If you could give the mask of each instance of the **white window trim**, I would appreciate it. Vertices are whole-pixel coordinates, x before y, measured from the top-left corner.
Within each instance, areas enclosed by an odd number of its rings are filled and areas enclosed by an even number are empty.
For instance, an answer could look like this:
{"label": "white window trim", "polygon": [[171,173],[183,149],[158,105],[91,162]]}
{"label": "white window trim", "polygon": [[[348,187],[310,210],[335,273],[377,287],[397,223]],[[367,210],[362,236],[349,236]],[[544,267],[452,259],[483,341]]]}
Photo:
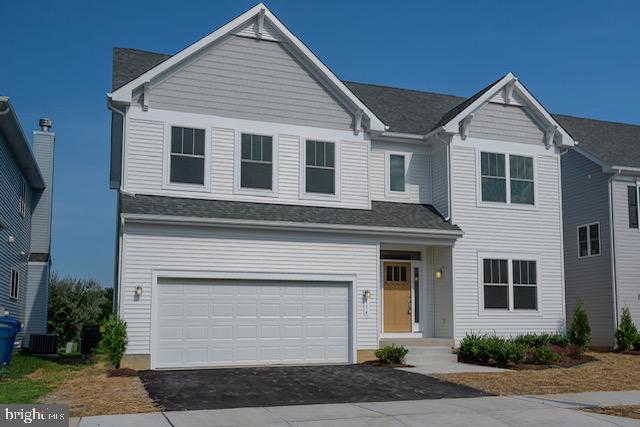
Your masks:
{"label": "white window trim", "polygon": [[[484,316],[513,316],[538,317],[542,316],[542,294],[541,290],[542,288],[540,255],[533,253],[510,253],[488,252],[478,252],[478,287],[479,315]],[[484,309],[484,267],[483,259],[506,259],[508,267],[508,293],[509,309]],[[514,309],[513,306],[513,277],[512,273],[513,267],[512,260],[529,261],[536,261],[536,297],[537,307],[535,310],[527,309]]]}
{"label": "white window trim", "polygon": [[[265,197],[278,197],[278,184],[279,180],[278,176],[279,164],[279,135],[270,134],[268,133],[250,130],[244,130],[240,131],[235,131],[234,140],[234,193],[237,194],[258,196]],[[264,136],[268,136],[272,138],[272,189],[249,188],[241,186],[242,148],[242,134],[246,134]]]}
{"label": "white window trim", "polygon": [[[211,128],[185,123],[164,123],[164,142],[163,153],[164,153],[162,190],[169,190],[186,191],[197,192],[210,192],[211,186],[211,155],[212,135]],[[204,130],[204,185],[197,184],[175,183],[170,181],[171,153],[171,127],[180,127]]]}
{"label": "white window trim", "polygon": [[[341,143],[337,140],[329,140],[319,137],[300,137],[300,156],[299,173],[300,178],[299,199],[316,200],[341,201]],[[335,194],[328,194],[308,192],[306,190],[306,144],[307,140],[334,143],[334,163],[335,167],[334,184]]]}
{"label": "white window trim", "polygon": [[[578,259],[590,258],[595,257],[601,256],[602,252],[601,235],[601,229],[600,222],[596,221],[591,223],[578,225],[576,229],[577,255]],[[599,253],[591,255],[591,249],[590,226],[593,225],[598,225],[598,239]],[[581,256],[580,253],[580,243],[579,230],[583,227],[587,227],[587,255]]]}
{"label": "white window trim", "polygon": [[[409,196],[408,174],[409,166],[411,159],[412,153],[408,152],[394,151],[385,151],[385,197],[404,196]],[[404,156],[404,191],[396,191],[390,189],[391,185],[390,178],[391,180],[390,167],[390,157],[393,155]]]}
{"label": "white window trim", "polygon": [[[501,150],[478,148],[476,150],[476,184],[477,206],[480,207],[504,208],[516,210],[538,210],[539,197],[538,186],[538,166],[537,168],[538,155],[530,152],[521,152],[510,150]],[[506,202],[491,202],[482,200],[482,181],[481,154],[483,153],[502,154],[505,156],[505,174],[506,196]],[[533,159],[533,169],[534,177],[533,181],[534,201],[532,205],[511,202],[511,195],[510,159],[511,155],[516,156],[528,157]]]}
{"label": "white window trim", "polygon": [[635,184],[636,188],[636,209],[638,217],[638,225],[637,229],[639,233],[640,231],[640,183],[640,179],[636,178]]}
{"label": "white window trim", "polygon": [[[14,269],[10,269],[9,291],[9,295],[10,299],[14,300],[18,300],[19,299],[20,291],[20,272]],[[16,293],[15,297],[12,292],[13,288],[13,282],[14,273],[15,273],[17,280]]]}

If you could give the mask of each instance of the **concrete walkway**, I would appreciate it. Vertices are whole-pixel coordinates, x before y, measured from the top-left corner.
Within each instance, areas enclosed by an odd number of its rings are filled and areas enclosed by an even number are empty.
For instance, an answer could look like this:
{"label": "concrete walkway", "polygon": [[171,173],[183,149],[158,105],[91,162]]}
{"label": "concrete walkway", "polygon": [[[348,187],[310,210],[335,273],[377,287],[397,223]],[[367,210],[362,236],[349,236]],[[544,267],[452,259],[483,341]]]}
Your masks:
{"label": "concrete walkway", "polygon": [[409,352],[405,359],[406,363],[414,366],[411,368],[398,368],[405,371],[428,375],[432,374],[449,373],[488,372],[501,372],[506,370],[493,367],[462,363],[458,362],[457,355],[452,353],[450,346],[417,346],[415,347],[407,347]]}
{"label": "concrete walkway", "polygon": [[532,396],[492,397],[383,402],[348,404],[339,404],[245,408],[88,417],[72,420],[72,426],[89,427],[198,427],[262,426],[278,427],[303,426],[369,427],[444,426],[485,426],[490,427],[515,426],[640,426],[640,420],[601,415],[577,410],[582,407],[628,405],[640,405],[640,391],[625,392],[599,392],[572,394]]}

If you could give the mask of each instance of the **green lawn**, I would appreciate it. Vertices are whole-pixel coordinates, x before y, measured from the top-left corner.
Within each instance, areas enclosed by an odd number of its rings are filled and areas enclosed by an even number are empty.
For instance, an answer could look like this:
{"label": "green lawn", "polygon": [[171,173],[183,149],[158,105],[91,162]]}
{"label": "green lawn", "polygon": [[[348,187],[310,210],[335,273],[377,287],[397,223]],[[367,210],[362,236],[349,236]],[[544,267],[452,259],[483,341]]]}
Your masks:
{"label": "green lawn", "polygon": [[[62,356],[58,358],[43,358],[25,355],[14,355],[11,362],[10,366],[0,373],[0,404],[21,403],[33,403],[53,390],[67,378],[69,373],[79,371],[88,366],[88,362],[84,362],[76,356]],[[31,377],[27,377],[39,369],[43,369]]]}

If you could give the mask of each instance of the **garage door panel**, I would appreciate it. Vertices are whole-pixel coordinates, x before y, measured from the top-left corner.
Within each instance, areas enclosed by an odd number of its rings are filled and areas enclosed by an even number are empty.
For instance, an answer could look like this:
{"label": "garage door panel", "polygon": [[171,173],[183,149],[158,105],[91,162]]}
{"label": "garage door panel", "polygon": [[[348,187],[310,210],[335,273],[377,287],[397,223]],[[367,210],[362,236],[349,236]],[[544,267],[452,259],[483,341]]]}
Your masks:
{"label": "garage door panel", "polygon": [[348,362],[349,348],[349,297],[348,284],[319,283],[216,281],[196,281],[192,279],[183,279],[189,284],[183,284],[177,279],[158,283],[158,338],[153,350],[156,354],[156,367],[183,367],[262,364]]}

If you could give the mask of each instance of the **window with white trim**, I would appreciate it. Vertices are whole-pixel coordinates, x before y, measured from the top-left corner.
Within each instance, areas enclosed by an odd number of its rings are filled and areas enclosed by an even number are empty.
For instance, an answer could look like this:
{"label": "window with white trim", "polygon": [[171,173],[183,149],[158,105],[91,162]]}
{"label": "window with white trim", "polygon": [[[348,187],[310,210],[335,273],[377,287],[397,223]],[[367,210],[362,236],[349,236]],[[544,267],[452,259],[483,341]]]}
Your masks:
{"label": "window with white trim", "polygon": [[170,171],[169,183],[204,185],[205,179],[205,133],[204,129],[196,129],[183,127],[171,126]]}
{"label": "window with white trim", "polygon": [[273,140],[271,136],[248,134],[243,133],[241,136],[241,145],[240,184],[241,188],[246,188],[272,190],[273,180]]}
{"label": "window with white trim", "polygon": [[393,192],[405,192],[405,163],[406,159],[404,155],[396,154],[389,154],[389,190]]}
{"label": "window with white trim", "polygon": [[629,224],[629,228],[638,228],[639,224],[638,219],[638,189],[635,185],[627,187],[628,191],[628,202]]}
{"label": "window with white trim", "polygon": [[529,259],[518,259],[484,258],[482,262],[482,269],[483,305],[485,310],[503,310],[507,311],[538,310],[538,284],[537,261]]}
{"label": "window with white trim", "polygon": [[335,178],[336,174],[335,165],[335,143],[312,140],[306,140],[305,167],[305,191],[308,193],[331,194],[335,194]]}
{"label": "window with white trim", "polygon": [[18,210],[21,216],[25,218],[27,210],[26,197],[26,191],[27,185],[26,181],[23,176],[20,179],[19,199],[18,206]]}
{"label": "window with white trim", "polygon": [[19,295],[19,289],[20,275],[18,271],[12,269],[11,271],[10,292],[10,297],[13,299],[18,299]]}
{"label": "window with white trim", "polygon": [[519,155],[488,152],[481,152],[480,157],[481,201],[486,202],[531,205],[535,205],[534,161],[532,157]]}
{"label": "window with white trim", "polygon": [[582,258],[587,257],[600,255],[600,230],[599,223],[594,223],[578,226],[578,258]]}

